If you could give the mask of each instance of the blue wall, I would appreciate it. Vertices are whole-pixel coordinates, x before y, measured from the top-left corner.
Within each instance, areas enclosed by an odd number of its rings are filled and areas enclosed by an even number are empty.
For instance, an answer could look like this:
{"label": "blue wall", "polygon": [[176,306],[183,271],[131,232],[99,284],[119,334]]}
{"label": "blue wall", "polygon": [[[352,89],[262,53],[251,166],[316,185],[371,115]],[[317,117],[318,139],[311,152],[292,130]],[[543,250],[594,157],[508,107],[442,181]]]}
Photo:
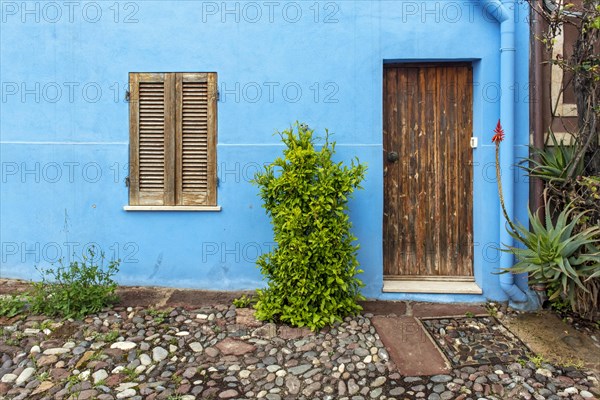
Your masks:
{"label": "blue wall", "polygon": [[[273,131],[285,129],[297,119],[320,131],[329,128],[338,144],[338,156],[342,161],[357,156],[370,167],[364,188],[351,203],[351,216],[361,248],[359,259],[364,272],[365,296],[389,299],[407,298],[437,301],[479,301],[485,298],[504,300],[495,271],[498,264],[498,205],[493,163],[494,149],[489,138],[499,116],[499,23],[476,2],[348,1],[247,2],[193,1],[81,2],[69,7],[62,2],[2,2],[0,79],[2,83],[1,122],[1,277],[37,278],[33,265],[47,265],[62,255],[81,254],[86,244],[96,242],[108,257],[121,257],[120,283],[214,289],[251,289],[264,284],[254,262],[258,253],[268,251],[272,243],[271,227],[257,196],[257,189],[248,182],[259,166],[274,159],[283,150]],[[479,137],[479,147],[474,150],[474,198],[475,274],[484,296],[382,294],[382,223],[383,201],[382,153],[382,74],[384,61],[465,60],[474,62],[474,136]],[[128,106],[124,99],[129,71],[153,72],[184,71],[217,71],[221,96],[218,109],[219,212],[125,212],[122,207],[127,204]],[[527,7],[517,4],[517,88],[514,93],[517,123],[516,141],[518,155],[525,156],[528,139],[528,42]],[[521,175],[517,188],[519,216],[524,219],[529,187]]]}

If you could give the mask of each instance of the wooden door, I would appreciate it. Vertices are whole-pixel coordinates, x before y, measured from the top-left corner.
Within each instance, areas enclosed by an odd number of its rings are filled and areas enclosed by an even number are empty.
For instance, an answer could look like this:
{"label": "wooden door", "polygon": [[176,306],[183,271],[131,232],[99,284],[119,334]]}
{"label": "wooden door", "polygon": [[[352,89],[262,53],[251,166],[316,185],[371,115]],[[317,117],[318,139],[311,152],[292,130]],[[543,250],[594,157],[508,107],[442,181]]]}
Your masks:
{"label": "wooden door", "polygon": [[384,251],[384,274],[387,279],[456,279],[462,277],[468,280],[473,275],[472,174],[472,150],[469,143],[472,133],[472,66],[466,63],[426,64],[402,64],[384,65],[384,88],[384,221],[383,225]]}

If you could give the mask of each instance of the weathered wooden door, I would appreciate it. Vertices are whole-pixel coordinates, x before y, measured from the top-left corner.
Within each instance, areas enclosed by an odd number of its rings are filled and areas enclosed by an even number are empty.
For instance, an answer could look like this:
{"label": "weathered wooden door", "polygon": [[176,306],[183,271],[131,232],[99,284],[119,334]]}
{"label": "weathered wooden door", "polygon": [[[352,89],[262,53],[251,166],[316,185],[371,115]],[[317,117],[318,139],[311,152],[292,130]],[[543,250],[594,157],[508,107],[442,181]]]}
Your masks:
{"label": "weathered wooden door", "polygon": [[472,215],[472,150],[470,143],[472,132],[472,66],[466,63],[426,64],[401,64],[385,65],[384,72],[384,226],[384,274],[387,279],[452,279],[472,277],[473,234]]}

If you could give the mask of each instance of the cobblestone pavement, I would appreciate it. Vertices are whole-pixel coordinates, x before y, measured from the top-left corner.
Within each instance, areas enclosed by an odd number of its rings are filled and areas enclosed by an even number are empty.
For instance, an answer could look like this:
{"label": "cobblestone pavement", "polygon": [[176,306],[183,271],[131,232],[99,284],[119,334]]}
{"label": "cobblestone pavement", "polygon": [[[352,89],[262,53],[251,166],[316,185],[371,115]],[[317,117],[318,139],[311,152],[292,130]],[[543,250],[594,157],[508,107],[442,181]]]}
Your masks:
{"label": "cobblestone pavement", "polygon": [[424,319],[422,323],[454,367],[469,366],[477,366],[487,364],[511,363],[526,358],[529,351],[521,341],[493,317],[486,316],[477,318],[462,317],[458,318]]}
{"label": "cobblestone pavement", "polygon": [[60,321],[38,316],[17,317],[2,322],[0,340],[0,399],[248,399],[426,399],[593,399],[598,397],[597,381],[592,373],[571,368],[558,368],[545,364],[536,366],[531,361],[455,369],[448,374],[428,377],[402,376],[397,372],[371,321],[371,314],[346,319],[343,323],[315,334],[306,330],[255,321],[250,310],[221,305],[189,310],[181,308],[162,310],[139,307],[115,307],[81,321]]}

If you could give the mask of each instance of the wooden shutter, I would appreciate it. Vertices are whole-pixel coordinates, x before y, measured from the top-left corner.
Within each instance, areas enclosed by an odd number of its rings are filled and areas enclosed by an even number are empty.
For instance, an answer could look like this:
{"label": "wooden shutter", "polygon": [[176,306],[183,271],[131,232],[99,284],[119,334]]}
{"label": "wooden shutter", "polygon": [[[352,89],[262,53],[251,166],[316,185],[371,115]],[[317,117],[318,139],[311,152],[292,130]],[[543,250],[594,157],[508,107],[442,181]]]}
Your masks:
{"label": "wooden shutter", "polygon": [[131,73],[130,78],[130,205],[165,205],[172,204],[173,190],[168,189],[173,185],[173,162],[170,152],[171,141],[174,136],[173,95],[174,83],[169,74],[153,73]]}
{"label": "wooden shutter", "polygon": [[177,161],[176,170],[176,197],[178,205],[216,205],[216,104],[217,100],[216,73],[183,73],[177,75],[177,86],[176,157]]}
{"label": "wooden shutter", "polygon": [[216,205],[216,73],[130,73],[130,206]]}

